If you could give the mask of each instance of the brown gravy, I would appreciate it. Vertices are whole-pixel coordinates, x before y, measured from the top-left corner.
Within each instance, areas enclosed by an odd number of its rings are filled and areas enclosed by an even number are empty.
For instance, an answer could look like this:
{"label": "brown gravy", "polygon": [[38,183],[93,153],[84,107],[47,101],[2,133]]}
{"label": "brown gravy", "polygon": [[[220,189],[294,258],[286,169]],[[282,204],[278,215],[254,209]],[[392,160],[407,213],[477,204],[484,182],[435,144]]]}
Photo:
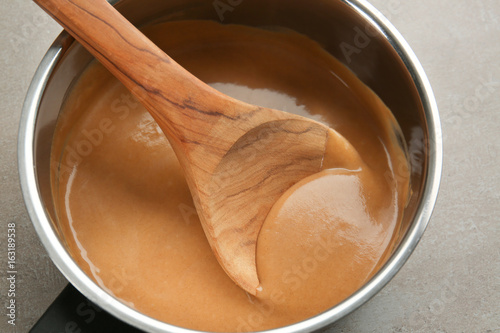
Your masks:
{"label": "brown gravy", "polygon": [[333,140],[322,172],[305,179],[286,192],[274,206],[262,228],[258,241],[257,268],[262,287],[256,297],[249,296],[226,276],[213,255],[200,225],[182,171],[168,142],[147,112],[113,76],[95,62],[86,70],[69,95],[60,117],[52,151],[53,189],[61,232],[75,261],[100,286],[142,313],[177,326],[206,331],[256,331],[288,325],[318,314],[345,299],[369,280],[390,254],[408,194],[408,170],[404,150],[397,144],[398,126],[388,108],[347,69],[306,37],[290,32],[274,31],[202,21],[166,23],[147,28],[145,33],[180,64],[204,81],[225,93],[251,103],[305,115],[326,123],[347,139],[355,150],[341,149]]}

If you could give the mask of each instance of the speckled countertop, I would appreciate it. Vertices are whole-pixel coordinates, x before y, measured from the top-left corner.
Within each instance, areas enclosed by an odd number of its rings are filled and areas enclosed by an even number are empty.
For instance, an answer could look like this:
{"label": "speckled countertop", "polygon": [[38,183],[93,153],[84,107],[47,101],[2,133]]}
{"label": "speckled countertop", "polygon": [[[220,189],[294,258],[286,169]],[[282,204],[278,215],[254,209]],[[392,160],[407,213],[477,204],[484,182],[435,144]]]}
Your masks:
{"label": "speckled countertop", "polygon": [[[410,259],[397,276],[378,295],[357,311],[335,324],[328,332],[500,332],[500,111],[500,0],[371,0],[396,26],[415,51],[428,75],[436,95],[441,115],[444,138],[444,166],[442,186],[433,218],[421,242]],[[0,319],[0,332],[27,332],[67,283],[48,257],[37,236],[25,209],[19,185],[16,158],[18,124],[24,97],[35,70],[46,50],[62,29],[29,0],[0,0],[0,120],[0,184],[0,265],[2,308]],[[17,318],[15,328],[8,324],[5,307],[7,298],[7,226],[9,222],[16,222],[17,262],[17,281],[16,292]]]}

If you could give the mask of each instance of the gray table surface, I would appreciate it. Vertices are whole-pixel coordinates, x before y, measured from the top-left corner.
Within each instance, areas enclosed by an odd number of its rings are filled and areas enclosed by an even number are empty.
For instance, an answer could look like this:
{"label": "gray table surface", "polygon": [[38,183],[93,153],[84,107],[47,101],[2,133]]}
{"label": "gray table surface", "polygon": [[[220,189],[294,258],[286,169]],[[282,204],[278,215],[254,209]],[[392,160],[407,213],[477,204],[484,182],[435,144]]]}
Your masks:
{"label": "gray table surface", "polygon": [[[432,220],[421,242],[410,259],[397,276],[378,295],[357,311],[335,324],[328,332],[500,332],[500,203],[500,125],[500,0],[371,0],[397,27],[412,47],[425,68],[435,92],[440,111],[444,136],[444,168],[441,190]],[[18,124],[24,97],[33,74],[44,54],[61,29],[30,0],[0,0],[0,117],[1,121],[0,138],[0,256],[1,300],[0,332],[27,332],[67,283],[47,255],[36,234],[25,209],[19,185],[16,157]],[[17,288],[16,292],[17,318],[15,328],[8,324],[5,307],[7,296],[7,222],[17,223]]]}

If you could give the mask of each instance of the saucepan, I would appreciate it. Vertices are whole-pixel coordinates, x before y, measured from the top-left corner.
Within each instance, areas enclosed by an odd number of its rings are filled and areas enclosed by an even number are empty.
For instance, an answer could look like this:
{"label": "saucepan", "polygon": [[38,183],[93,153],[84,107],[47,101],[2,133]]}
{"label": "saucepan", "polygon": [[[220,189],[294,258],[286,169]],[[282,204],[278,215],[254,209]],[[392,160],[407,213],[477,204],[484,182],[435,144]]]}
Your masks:
{"label": "saucepan", "polygon": [[[408,158],[411,168],[411,197],[405,211],[396,245],[389,259],[376,275],[359,290],[340,304],[317,316],[287,327],[271,330],[276,333],[309,332],[325,327],[355,310],[376,294],[392,279],[408,259],[424,233],[436,201],[442,168],[442,140],[438,110],[430,84],[417,58],[401,35],[384,16],[365,0],[115,0],[111,3],[135,25],[142,26],[161,21],[199,19],[255,26],[276,26],[294,30],[316,41],[354,72],[363,82],[376,92],[393,113],[400,124],[408,150]],[[74,261],[68,252],[57,222],[50,184],[50,151],[58,116],[67,93],[93,58],[64,31],[54,42],[39,65],[26,97],[20,123],[18,148],[19,170],[24,199],[33,224],[50,257],[67,279],[85,296],[108,312],[125,322],[143,330],[155,332],[195,332],[158,321],[140,313],[109,294],[92,281]]]}

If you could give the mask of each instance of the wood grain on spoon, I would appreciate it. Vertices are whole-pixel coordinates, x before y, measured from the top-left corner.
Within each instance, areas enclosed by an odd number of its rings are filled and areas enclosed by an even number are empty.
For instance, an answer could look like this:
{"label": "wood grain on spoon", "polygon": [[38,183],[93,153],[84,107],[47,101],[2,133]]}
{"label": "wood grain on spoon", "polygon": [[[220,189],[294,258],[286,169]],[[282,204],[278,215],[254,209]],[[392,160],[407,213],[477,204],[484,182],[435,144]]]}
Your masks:
{"label": "wood grain on spoon", "polygon": [[248,292],[255,295],[259,285],[255,260],[256,243],[260,229],[270,209],[283,192],[300,180],[321,170],[328,138],[329,128],[312,120],[280,111],[247,104],[220,93],[199,80],[180,66],[148,39],[104,0],[33,0],[51,15],[121,81],[146,107],[168,138],[182,166],[205,232],[214,253],[221,265],[234,282]]}

